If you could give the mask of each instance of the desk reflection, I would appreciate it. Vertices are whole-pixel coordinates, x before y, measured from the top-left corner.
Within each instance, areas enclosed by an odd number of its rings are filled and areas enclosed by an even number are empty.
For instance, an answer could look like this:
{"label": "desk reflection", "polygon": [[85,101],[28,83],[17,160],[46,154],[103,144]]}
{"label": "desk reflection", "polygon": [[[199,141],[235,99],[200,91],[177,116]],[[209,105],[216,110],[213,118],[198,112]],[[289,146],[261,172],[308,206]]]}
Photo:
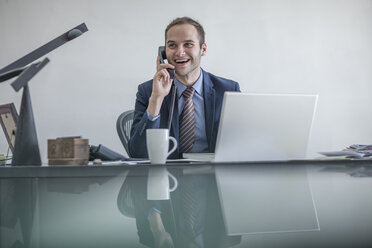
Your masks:
{"label": "desk reflection", "polygon": [[[52,247],[57,248],[99,248],[103,247],[118,248],[129,247],[133,248],[156,247],[234,247],[239,248],[252,247],[256,248],[271,247],[372,247],[372,237],[369,232],[372,228],[372,200],[370,193],[372,186],[372,161],[286,161],[288,162],[204,164],[167,164],[166,169],[177,178],[178,186],[170,195],[170,200],[147,200],[147,185],[149,166],[118,166],[0,167],[0,248]],[[191,202],[197,203],[191,209],[187,204]],[[174,180],[169,180],[171,188]]]}

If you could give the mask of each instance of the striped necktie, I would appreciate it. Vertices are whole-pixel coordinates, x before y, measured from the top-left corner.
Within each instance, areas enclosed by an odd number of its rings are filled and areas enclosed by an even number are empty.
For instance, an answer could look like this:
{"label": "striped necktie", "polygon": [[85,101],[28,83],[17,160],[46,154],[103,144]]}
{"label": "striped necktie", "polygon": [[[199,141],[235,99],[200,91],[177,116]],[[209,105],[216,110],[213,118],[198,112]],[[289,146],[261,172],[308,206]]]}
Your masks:
{"label": "striped necktie", "polygon": [[193,146],[194,140],[194,133],[195,119],[194,108],[193,104],[192,99],[194,93],[194,89],[192,87],[188,87],[183,93],[183,97],[185,98],[185,103],[184,108],[180,117],[180,133],[179,137],[180,149],[181,153],[187,153],[191,152]]}

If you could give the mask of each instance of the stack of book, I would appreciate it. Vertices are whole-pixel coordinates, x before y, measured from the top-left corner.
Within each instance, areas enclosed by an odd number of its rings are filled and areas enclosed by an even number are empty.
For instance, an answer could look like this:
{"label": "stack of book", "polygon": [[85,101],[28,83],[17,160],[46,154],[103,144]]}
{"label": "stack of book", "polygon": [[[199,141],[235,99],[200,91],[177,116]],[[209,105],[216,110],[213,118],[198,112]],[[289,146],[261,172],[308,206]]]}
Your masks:
{"label": "stack of book", "polygon": [[372,145],[367,145],[355,144],[346,148],[345,150],[352,151],[353,151],[359,154],[363,157],[367,157],[372,156]]}

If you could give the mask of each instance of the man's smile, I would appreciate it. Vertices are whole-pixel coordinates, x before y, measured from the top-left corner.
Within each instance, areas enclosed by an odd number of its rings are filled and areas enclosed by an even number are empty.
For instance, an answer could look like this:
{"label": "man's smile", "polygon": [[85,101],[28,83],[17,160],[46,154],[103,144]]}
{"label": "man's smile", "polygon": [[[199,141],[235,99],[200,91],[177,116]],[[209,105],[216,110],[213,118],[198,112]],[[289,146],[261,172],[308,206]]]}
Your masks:
{"label": "man's smile", "polygon": [[190,61],[190,59],[176,59],[174,60],[177,65],[183,65]]}

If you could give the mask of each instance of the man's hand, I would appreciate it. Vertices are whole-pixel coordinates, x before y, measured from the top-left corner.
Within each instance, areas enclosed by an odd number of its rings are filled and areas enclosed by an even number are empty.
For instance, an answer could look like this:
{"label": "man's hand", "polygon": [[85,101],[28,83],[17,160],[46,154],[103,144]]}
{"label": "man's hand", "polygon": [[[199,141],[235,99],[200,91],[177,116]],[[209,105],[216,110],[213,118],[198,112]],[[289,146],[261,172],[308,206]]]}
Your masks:
{"label": "man's hand", "polygon": [[149,225],[150,225],[150,229],[153,235],[154,241],[154,247],[157,248],[174,248],[174,245],[173,240],[171,236],[165,229],[163,224],[162,219],[159,213],[154,213],[148,217]]}
{"label": "man's hand", "polygon": [[160,64],[160,59],[158,55],[157,60],[157,71],[153,78],[153,84],[152,93],[149,100],[149,104],[147,109],[151,115],[155,116],[159,115],[161,106],[164,98],[169,94],[172,85],[173,79],[170,78],[170,74],[168,73],[167,68],[172,69],[176,68],[173,65],[169,64]]}
{"label": "man's hand", "polygon": [[154,234],[154,244],[156,248],[174,248],[174,244],[171,235],[167,232],[164,232],[156,234],[156,237]]}

